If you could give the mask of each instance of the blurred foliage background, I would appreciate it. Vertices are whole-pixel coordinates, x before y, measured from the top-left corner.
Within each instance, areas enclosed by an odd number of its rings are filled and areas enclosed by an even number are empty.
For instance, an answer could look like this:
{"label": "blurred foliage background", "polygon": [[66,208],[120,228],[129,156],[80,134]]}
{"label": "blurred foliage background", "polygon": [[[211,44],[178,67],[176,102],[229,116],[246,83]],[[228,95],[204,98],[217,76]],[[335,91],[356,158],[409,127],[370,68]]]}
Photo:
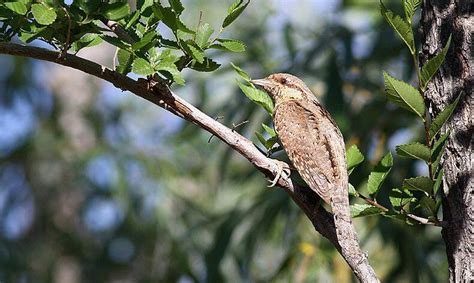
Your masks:
{"label": "blurred foliage background", "polygon": [[[266,188],[267,182],[253,167],[216,138],[143,100],[80,72],[53,64],[2,55],[0,75],[0,282],[339,282],[355,281],[350,270],[331,244],[314,231],[310,223],[284,192],[277,188]],[[290,72],[302,78],[324,103],[338,122],[348,145],[356,143],[368,159],[351,174],[351,183],[363,192],[369,171],[387,150],[394,150],[395,145],[419,138],[422,130],[412,115],[386,102],[381,93],[383,89],[382,68],[409,82],[414,77],[410,55],[380,16],[378,0],[273,0],[252,2],[242,16],[225,32],[247,44],[247,52],[216,57],[223,67],[209,75],[186,70],[187,85],[174,90],[228,127],[249,120],[235,129],[256,142],[254,131],[261,131],[261,123],[271,120],[263,109],[259,109],[239,91],[235,82],[237,76],[228,63],[234,62],[257,78],[276,72]],[[364,250],[368,251],[370,260],[383,282],[446,282],[447,264],[439,228],[414,226],[379,217],[355,219]],[[195,26],[202,10],[202,19],[217,28],[232,1],[208,0],[182,1],[186,7],[184,18],[188,25]],[[387,190],[401,183],[402,178],[422,173],[425,168],[417,162],[397,159],[379,200],[388,204]],[[81,56],[112,67],[114,47],[105,44],[79,52]],[[388,1],[388,6],[401,14],[399,2]]]}

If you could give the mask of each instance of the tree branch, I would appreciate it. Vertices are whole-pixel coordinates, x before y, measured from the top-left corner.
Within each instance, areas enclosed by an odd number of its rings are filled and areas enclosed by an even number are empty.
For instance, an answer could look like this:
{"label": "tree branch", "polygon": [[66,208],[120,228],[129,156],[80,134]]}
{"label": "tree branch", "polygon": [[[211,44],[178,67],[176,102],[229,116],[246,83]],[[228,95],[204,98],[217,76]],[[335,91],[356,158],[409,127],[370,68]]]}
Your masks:
{"label": "tree branch", "polygon": [[[0,42],[0,54],[4,54],[27,57],[52,62],[79,70],[107,81],[123,90],[127,90],[176,115],[193,123],[217,137],[245,158],[268,178],[273,179],[277,175],[279,167],[276,161],[266,156],[258,150],[251,141],[207,115],[175,94],[165,85],[157,84],[150,90],[146,80],[135,80],[91,61],[70,54],[60,57],[58,52],[36,47],[26,46],[17,44]],[[317,231],[329,240],[340,252],[341,248],[338,242],[332,214],[327,211],[322,207],[320,198],[310,189],[299,186],[288,177],[283,176],[278,180],[277,185],[285,190],[304,212],[310,220]],[[360,281],[367,282],[366,270],[371,269],[367,260],[364,264],[352,262],[347,258],[345,259]]]}

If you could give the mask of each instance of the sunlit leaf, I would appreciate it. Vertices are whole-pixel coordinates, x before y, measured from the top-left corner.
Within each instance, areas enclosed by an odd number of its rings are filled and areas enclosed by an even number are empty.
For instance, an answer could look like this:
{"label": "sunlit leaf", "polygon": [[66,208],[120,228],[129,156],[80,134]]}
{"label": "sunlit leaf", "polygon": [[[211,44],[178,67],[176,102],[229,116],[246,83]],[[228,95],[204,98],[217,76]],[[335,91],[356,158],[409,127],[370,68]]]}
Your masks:
{"label": "sunlit leaf", "polygon": [[436,195],[441,187],[444,174],[444,172],[442,168],[439,172],[437,177],[433,186],[433,195]]}
{"label": "sunlit leaf", "polygon": [[207,46],[209,41],[210,37],[214,31],[214,29],[207,23],[203,23],[205,24],[200,25],[197,30],[196,33],[195,42],[199,47],[204,48]]}
{"label": "sunlit leaf", "polygon": [[241,83],[242,82],[237,82],[240,88],[247,97],[252,101],[263,107],[267,112],[271,114],[273,111],[273,102],[266,92],[262,91],[258,89]]}
{"label": "sunlit leaf", "polygon": [[210,46],[210,48],[219,49],[234,52],[241,52],[245,51],[246,47],[246,45],[242,42],[238,40],[224,39],[217,39],[218,43],[216,43]]}
{"label": "sunlit leaf", "polygon": [[49,25],[53,23],[56,19],[57,15],[53,8],[47,6],[43,4],[32,4],[31,9],[33,15],[36,21],[37,22],[42,25]]}
{"label": "sunlit leaf", "polygon": [[411,111],[416,114],[424,120],[425,106],[423,98],[416,88],[402,81],[396,79],[392,77],[387,73],[383,71],[386,94],[388,98],[392,101],[398,105],[403,107]]}
{"label": "sunlit leaf", "polygon": [[180,0],[169,0],[169,3],[171,7],[176,13],[176,14],[180,15],[184,10],[184,8]]}
{"label": "sunlit leaf", "polygon": [[78,40],[74,42],[71,46],[71,51],[73,52],[77,52],[83,48],[95,46],[101,43],[102,39],[96,34],[86,34]]}
{"label": "sunlit leaf", "polygon": [[396,151],[399,156],[406,157],[423,160],[424,161],[428,162],[430,159],[431,153],[429,148],[421,143],[415,142],[416,143],[405,144],[396,146]]}
{"label": "sunlit leaf", "polygon": [[20,2],[21,1],[16,1],[14,2],[4,2],[3,5],[14,12],[21,15],[25,15],[26,14],[28,10],[25,4]]}
{"label": "sunlit leaf", "polygon": [[410,23],[412,22],[412,18],[416,10],[420,4],[421,2],[421,0],[404,0],[403,3],[405,13],[406,17],[406,20]]}
{"label": "sunlit leaf", "polygon": [[117,53],[118,65],[117,67],[116,65],[116,71],[123,74],[126,74],[130,72],[133,61],[133,55],[129,52],[125,50],[121,49],[119,49]]}
{"label": "sunlit leaf", "polygon": [[406,190],[402,190],[397,188],[393,188],[391,192],[389,194],[389,199],[392,206],[396,208],[400,208],[406,205],[413,198],[413,194],[410,192]]}
{"label": "sunlit leaf", "polygon": [[348,188],[348,192],[350,196],[358,197],[359,195],[359,194],[353,185],[349,183]]}
{"label": "sunlit leaf", "polygon": [[246,72],[242,69],[231,62],[230,64],[239,75],[242,78],[247,81],[250,81],[251,79],[248,73]]}
{"label": "sunlit leaf", "polygon": [[354,168],[358,165],[363,162],[364,158],[363,154],[360,151],[356,145],[354,143],[346,152],[346,157],[348,174],[351,174]]}
{"label": "sunlit leaf", "polygon": [[450,46],[451,40],[451,36],[449,36],[448,40],[444,48],[435,56],[429,60],[422,66],[421,71],[421,84],[423,90],[426,86],[432,77],[438,70],[444,61],[445,57]]}
{"label": "sunlit leaf", "polygon": [[383,182],[385,180],[393,165],[393,158],[390,152],[389,152],[381,159],[370,174],[368,180],[368,191],[369,195],[376,195],[379,190],[380,189]]}
{"label": "sunlit leaf", "polygon": [[146,76],[151,75],[154,73],[154,69],[153,68],[149,62],[142,58],[136,58],[133,63],[132,68],[132,72],[139,75]]}
{"label": "sunlit leaf", "polygon": [[192,69],[202,72],[211,72],[219,68],[221,65],[218,63],[209,58],[205,57],[204,56],[204,61],[201,63],[194,61],[189,67]]}
{"label": "sunlit leaf", "polygon": [[461,95],[459,95],[454,102],[446,106],[444,110],[439,113],[431,123],[429,130],[429,135],[431,140],[433,140],[446,121],[449,119],[457,105],[461,97]]}

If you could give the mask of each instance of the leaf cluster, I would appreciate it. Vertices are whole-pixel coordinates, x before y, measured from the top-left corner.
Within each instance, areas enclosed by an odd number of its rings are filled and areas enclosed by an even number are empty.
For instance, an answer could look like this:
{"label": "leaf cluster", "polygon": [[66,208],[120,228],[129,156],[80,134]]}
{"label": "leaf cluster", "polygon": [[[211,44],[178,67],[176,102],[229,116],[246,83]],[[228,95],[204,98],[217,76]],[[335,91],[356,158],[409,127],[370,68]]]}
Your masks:
{"label": "leaf cluster", "polygon": [[[86,0],[74,1],[69,5],[59,1],[47,0],[43,1],[17,0],[0,3],[0,19],[5,23],[0,29],[0,41],[10,41],[16,36],[25,43],[29,43],[37,39],[43,41],[64,52],[71,51],[76,53],[82,49],[106,42],[117,47],[117,60],[116,71],[125,74],[132,72],[138,75],[151,76],[182,85],[185,83],[182,73],[183,69],[188,68],[201,72],[210,72],[216,70],[221,65],[207,55],[207,50],[222,50],[228,52],[245,52],[246,45],[238,40],[219,37],[222,31],[236,20],[251,1],[236,0],[230,7],[218,33],[209,23],[200,22],[196,28],[191,28],[180,19],[185,8],[179,0],[169,0],[167,5],[158,0],[137,0],[133,7],[126,1],[114,1]],[[164,25],[170,30],[174,38],[167,38],[162,31]]]}

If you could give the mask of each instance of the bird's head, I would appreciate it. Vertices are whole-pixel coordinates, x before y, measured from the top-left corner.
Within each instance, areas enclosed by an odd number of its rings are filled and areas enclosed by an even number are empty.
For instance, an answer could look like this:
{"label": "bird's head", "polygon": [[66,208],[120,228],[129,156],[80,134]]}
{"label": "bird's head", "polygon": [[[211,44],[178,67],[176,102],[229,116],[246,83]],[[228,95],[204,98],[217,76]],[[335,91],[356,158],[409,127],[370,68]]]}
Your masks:
{"label": "bird's head", "polygon": [[314,95],[302,80],[290,74],[282,73],[275,73],[277,74],[272,74],[267,77],[263,79],[252,80],[251,82],[255,85],[260,87],[264,89],[270,96],[274,100],[275,104],[290,100],[313,100],[317,98]]}

